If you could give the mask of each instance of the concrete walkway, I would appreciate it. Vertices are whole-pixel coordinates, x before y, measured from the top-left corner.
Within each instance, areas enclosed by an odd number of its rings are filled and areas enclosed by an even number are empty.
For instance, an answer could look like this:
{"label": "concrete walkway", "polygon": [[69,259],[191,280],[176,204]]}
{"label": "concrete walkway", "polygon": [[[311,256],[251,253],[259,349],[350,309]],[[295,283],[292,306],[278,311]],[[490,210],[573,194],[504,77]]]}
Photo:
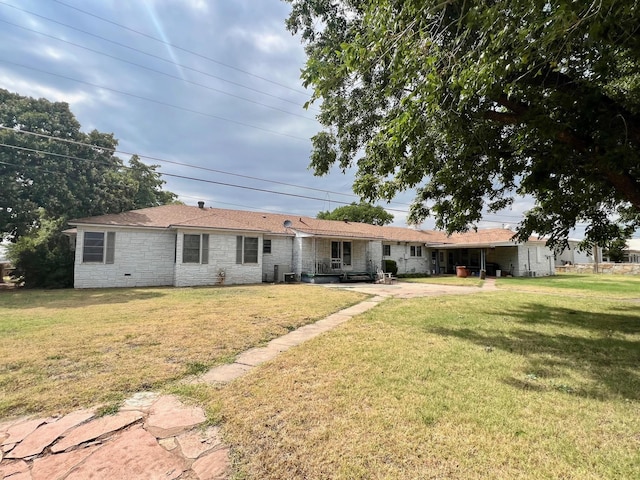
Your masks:
{"label": "concrete walkway", "polygon": [[[229,451],[219,438],[217,427],[202,428],[206,418],[202,408],[185,405],[176,397],[146,392],[136,394],[125,402],[117,414],[97,417],[96,410],[82,410],[60,417],[38,418],[22,418],[0,423],[0,475],[3,479],[16,480],[130,479],[224,480],[230,475]],[[360,314],[374,307],[389,297],[410,298],[429,296],[469,294],[495,290],[495,280],[487,278],[482,288],[399,282],[391,285],[371,284],[352,284],[322,285],[317,288],[343,288],[368,293],[374,296],[356,305],[342,310],[312,324],[304,326],[270,342],[264,347],[253,348],[239,355],[234,363],[216,367],[197,379],[196,383],[224,384],[238,378],[257,366],[276,357],[280,353],[331,330]]]}

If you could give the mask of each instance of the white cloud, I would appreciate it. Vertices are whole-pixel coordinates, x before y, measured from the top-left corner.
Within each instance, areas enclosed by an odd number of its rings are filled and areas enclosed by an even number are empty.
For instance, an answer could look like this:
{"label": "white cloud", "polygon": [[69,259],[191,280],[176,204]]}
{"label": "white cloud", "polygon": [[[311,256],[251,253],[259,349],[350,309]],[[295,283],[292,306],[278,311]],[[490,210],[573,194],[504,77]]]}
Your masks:
{"label": "white cloud", "polygon": [[166,3],[173,3],[183,7],[186,6],[191,9],[199,13],[208,13],[209,9],[208,4],[206,0],[146,0],[155,4]]}
{"label": "white cloud", "polygon": [[271,31],[256,32],[240,28],[235,28],[230,32],[230,36],[239,38],[252,44],[252,46],[261,52],[269,54],[274,54],[286,52],[292,49],[292,43],[288,36],[283,33]]}
{"label": "white cloud", "polygon": [[0,84],[6,89],[12,92],[18,92],[20,95],[38,98],[45,98],[50,101],[57,102],[66,102],[71,105],[90,104],[94,102],[94,94],[79,90],[69,91],[64,91],[51,86],[18,77],[14,74],[0,70]]}
{"label": "white cloud", "polygon": [[39,48],[35,50],[35,53],[43,57],[57,61],[65,60],[71,57],[68,53],[63,50],[54,48],[49,46],[44,48]]}

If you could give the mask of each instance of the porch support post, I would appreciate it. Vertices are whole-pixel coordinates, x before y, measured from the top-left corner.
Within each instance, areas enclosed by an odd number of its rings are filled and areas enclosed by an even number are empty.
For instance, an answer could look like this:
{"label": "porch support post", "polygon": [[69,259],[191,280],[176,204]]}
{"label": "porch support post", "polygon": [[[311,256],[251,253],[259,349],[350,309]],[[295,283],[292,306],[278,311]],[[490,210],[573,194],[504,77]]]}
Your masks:
{"label": "porch support post", "polygon": [[313,271],[314,275],[318,273],[317,270],[318,265],[317,258],[317,246],[316,237],[313,237],[313,259],[314,257],[313,264]]}

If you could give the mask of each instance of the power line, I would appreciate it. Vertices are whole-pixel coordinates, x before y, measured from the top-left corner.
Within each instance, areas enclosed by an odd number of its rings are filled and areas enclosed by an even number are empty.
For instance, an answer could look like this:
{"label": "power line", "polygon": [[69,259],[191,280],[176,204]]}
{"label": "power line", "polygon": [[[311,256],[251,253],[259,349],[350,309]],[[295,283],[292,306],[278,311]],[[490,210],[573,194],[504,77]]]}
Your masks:
{"label": "power line", "polygon": [[55,2],[77,11],[105,22],[119,27],[163,44],[175,49],[188,53],[211,62],[242,73],[259,79],[309,97],[308,92],[296,89],[267,78],[239,68],[220,61],[196,52],[192,50],[173,44],[164,40],[126,26],[95,14],[58,0],[52,0]]}
{"label": "power line", "polygon": [[[164,173],[160,173],[160,175],[176,178],[235,188],[266,193],[274,194],[296,198],[323,201],[321,198],[304,195],[278,191],[228,183],[183,175]],[[55,157],[81,161],[86,162],[90,162],[94,160],[63,154],[62,154],[8,144],[0,143],[0,147],[5,147],[28,152],[54,156]],[[348,206],[351,203],[337,200],[333,202]],[[407,213],[406,211],[388,208],[387,210],[403,213]],[[20,165],[6,163],[10,165],[21,167]]]}
{"label": "power line", "polygon": [[[281,185],[306,190],[349,197],[360,198],[356,195],[333,191],[307,186],[298,185],[284,182],[230,172],[171,160],[114,149],[58,137],[50,135],[22,130],[17,130],[14,128],[0,125],[0,129],[33,136],[91,148],[104,150],[113,154],[136,155],[139,157],[151,160],[220,174]],[[500,218],[509,218],[512,220],[490,220],[483,216],[481,222],[501,224],[510,223],[521,220],[523,216],[506,215],[502,215],[487,213],[484,215]],[[398,205],[410,206],[410,205],[400,202],[389,202]],[[95,159],[80,159],[87,161],[99,161]],[[403,210],[394,210],[404,213],[409,213]],[[345,202],[339,202],[335,201],[335,203],[348,204]]]}
{"label": "power line", "polygon": [[[173,65],[194,72],[249,90],[289,103],[293,104],[299,107],[302,106],[297,102],[260,90],[211,74],[208,72],[177,63],[171,60],[139,49],[131,46],[93,33],[53,19],[7,3],[0,0],[0,4],[10,7],[28,14],[65,27],[81,33],[130,50]],[[312,110],[319,111],[317,109]]]}
{"label": "power line", "polygon": [[6,60],[0,59],[0,62],[27,69],[64,79],[87,85],[120,94],[150,102],[180,110],[220,120],[269,133],[290,138],[307,142],[308,139],[276,131],[219,116],[180,106],[130,93],[78,79],[17,63]]}
{"label": "power line", "polygon": [[[324,201],[322,198],[304,195],[259,188],[205,179],[196,177],[158,172],[161,176],[165,176],[187,180],[247,190],[309,200]],[[23,151],[47,155],[86,162],[96,161],[93,159],[89,159],[35,149],[0,143],[0,147],[6,147]],[[385,210],[400,213],[407,214],[409,211],[391,208],[385,208]],[[481,219],[480,222],[500,224],[504,222]],[[24,167],[21,165],[0,161],[1,164],[19,167]],[[343,205],[350,205],[349,202],[335,200],[332,202]],[[32,165],[28,167],[43,168],[38,165]],[[57,173],[47,170],[41,170],[50,173]],[[124,169],[129,167],[123,165]],[[248,209],[254,207],[244,207]]]}
{"label": "power line", "polygon": [[212,91],[235,98],[267,108],[287,114],[295,116],[312,121],[316,121],[313,118],[292,112],[260,102],[244,97],[196,82],[189,80],[134,62],[103,52],[72,42],[32,29],[1,19],[0,21],[18,28],[34,33],[95,53],[145,70],[190,84]]}
{"label": "power line", "polygon": [[138,157],[170,164],[216,173],[242,178],[276,184],[291,187],[315,191],[319,192],[358,198],[356,194],[349,194],[311,187],[298,185],[284,182],[257,177],[239,174],[211,168],[180,162],[165,159],[146,155],[138,154],[100,146],[40,133],[32,132],[25,130],[18,130],[14,128],[0,125],[0,129],[37,137],[50,139],[76,145],[107,151],[113,154],[133,155],[137,155]]}

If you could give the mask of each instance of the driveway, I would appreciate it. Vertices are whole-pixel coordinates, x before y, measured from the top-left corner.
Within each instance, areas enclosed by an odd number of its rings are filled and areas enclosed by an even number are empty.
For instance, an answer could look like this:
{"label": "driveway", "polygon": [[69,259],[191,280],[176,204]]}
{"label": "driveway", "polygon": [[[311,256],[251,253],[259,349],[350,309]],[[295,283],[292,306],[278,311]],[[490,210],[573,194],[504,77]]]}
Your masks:
{"label": "driveway", "polygon": [[496,290],[495,279],[491,278],[486,278],[481,287],[471,286],[445,285],[426,283],[418,283],[398,281],[392,284],[364,283],[319,284],[318,287],[347,289],[365,293],[384,297],[411,298],[444,295],[459,295],[472,294],[487,291]]}

